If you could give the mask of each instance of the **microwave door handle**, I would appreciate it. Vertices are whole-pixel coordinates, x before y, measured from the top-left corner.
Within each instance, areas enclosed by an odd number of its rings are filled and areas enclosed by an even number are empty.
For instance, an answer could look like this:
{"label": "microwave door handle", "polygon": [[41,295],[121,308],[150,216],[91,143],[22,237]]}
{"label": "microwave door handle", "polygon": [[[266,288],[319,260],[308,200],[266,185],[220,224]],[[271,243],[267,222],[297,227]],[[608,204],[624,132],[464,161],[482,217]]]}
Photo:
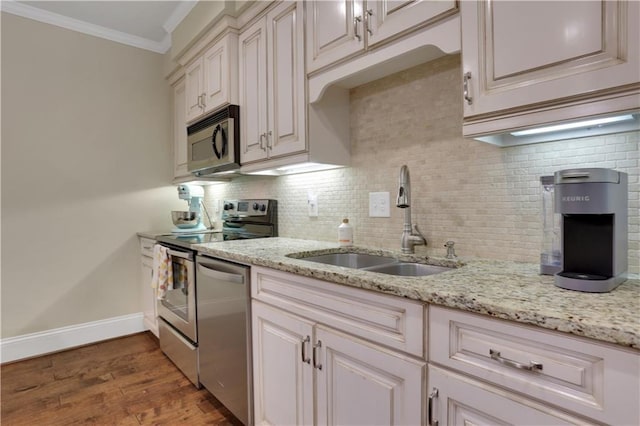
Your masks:
{"label": "microwave door handle", "polygon": [[232,282],[240,284],[244,284],[244,277],[243,275],[227,273],[205,266],[202,264],[198,264],[198,272],[199,272],[208,277],[211,278],[227,282]]}
{"label": "microwave door handle", "polygon": [[190,253],[183,252],[169,249],[168,253],[169,253],[170,256],[173,256],[189,260],[192,260],[192,256],[194,256]]}

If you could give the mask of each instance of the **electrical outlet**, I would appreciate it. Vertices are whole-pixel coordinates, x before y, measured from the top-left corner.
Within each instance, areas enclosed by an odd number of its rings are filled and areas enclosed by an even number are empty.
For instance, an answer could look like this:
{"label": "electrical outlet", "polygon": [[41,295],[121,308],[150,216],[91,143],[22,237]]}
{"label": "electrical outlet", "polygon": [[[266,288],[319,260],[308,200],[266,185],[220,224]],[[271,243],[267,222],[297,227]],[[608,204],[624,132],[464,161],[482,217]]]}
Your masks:
{"label": "electrical outlet", "polygon": [[318,217],[318,198],[317,194],[313,193],[312,191],[308,192],[308,216],[311,217]]}
{"label": "electrical outlet", "polygon": [[390,217],[390,192],[369,192],[369,217]]}

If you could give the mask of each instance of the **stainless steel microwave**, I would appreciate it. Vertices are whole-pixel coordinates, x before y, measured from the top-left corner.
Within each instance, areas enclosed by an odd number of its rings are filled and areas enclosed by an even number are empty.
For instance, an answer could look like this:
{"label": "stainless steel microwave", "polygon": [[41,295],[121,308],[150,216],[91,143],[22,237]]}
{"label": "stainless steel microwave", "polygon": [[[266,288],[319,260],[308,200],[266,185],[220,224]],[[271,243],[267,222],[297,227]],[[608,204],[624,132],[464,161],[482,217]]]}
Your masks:
{"label": "stainless steel microwave", "polygon": [[240,138],[239,125],[239,107],[235,105],[228,105],[197,122],[187,127],[188,157],[187,165],[189,172],[197,176],[204,176],[239,169],[240,165],[240,151],[239,142]]}

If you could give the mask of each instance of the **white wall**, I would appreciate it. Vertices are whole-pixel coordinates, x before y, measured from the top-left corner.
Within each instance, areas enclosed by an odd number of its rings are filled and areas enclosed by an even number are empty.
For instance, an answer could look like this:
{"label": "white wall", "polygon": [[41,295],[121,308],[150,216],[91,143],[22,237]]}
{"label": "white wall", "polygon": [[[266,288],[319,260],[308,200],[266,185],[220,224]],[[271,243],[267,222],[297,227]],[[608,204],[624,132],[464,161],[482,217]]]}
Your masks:
{"label": "white wall", "polygon": [[[539,177],[565,168],[586,167],[605,167],[627,172],[629,177],[629,271],[640,273],[639,132],[508,148],[501,148],[462,137],[462,98],[460,56],[454,55],[398,73],[351,90],[350,103],[352,153],[352,168],[265,179],[243,177],[228,184],[208,187],[206,200],[213,209],[213,200],[240,197],[272,197],[279,201],[280,236],[337,241],[337,228],[344,216],[353,224],[355,244],[399,250],[404,211],[394,207],[400,167],[407,163],[411,173],[413,222],[419,225],[428,242],[428,247],[416,246],[416,252],[434,256],[445,256],[444,244],[448,239],[456,241],[457,254],[464,256],[538,262],[541,243],[540,187]],[[369,192],[390,192],[391,218],[372,218],[368,216]],[[310,190],[318,195],[319,217],[309,218],[307,212],[307,194]]]}
{"label": "white wall", "polygon": [[181,206],[170,183],[172,176],[170,90],[164,79],[161,55],[7,14],[2,12],[2,278],[2,334],[4,338],[129,314],[141,311],[139,292],[139,252],[136,231],[170,228],[170,210]]}

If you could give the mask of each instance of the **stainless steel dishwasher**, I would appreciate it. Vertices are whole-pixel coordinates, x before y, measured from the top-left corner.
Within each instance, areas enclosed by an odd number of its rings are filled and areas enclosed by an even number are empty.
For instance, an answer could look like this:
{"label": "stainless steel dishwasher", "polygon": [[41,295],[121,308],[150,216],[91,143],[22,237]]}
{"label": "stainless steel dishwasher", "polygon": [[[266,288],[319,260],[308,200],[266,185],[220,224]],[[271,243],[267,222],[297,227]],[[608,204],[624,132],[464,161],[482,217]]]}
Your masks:
{"label": "stainless steel dishwasher", "polygon": [[196,256],[196,263],[198,340],[199,344],[199,381],[209,391],[245,425],[253,424],[252,380],[251,355],[249,267],[204,256]]}

